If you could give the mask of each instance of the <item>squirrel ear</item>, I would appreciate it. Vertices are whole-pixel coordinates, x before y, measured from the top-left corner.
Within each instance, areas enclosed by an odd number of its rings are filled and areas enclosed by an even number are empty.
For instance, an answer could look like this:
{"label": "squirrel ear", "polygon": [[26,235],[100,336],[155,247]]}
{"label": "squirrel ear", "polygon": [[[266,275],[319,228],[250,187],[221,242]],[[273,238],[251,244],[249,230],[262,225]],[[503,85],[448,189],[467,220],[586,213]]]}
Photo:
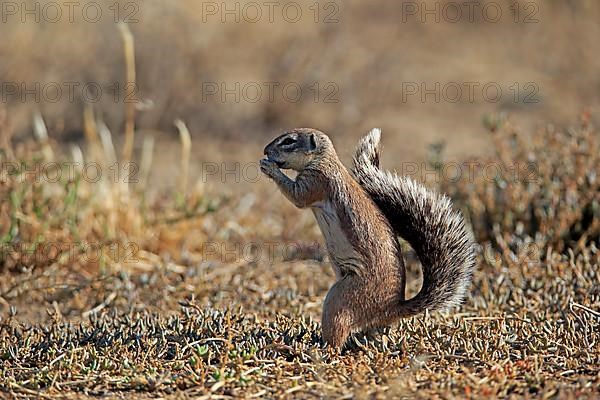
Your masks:
{"label": "squirrel ear", "polygon": [[309,136],[309,150],[311,151],[315,151],[317,147],[315,135],[312,132]]}

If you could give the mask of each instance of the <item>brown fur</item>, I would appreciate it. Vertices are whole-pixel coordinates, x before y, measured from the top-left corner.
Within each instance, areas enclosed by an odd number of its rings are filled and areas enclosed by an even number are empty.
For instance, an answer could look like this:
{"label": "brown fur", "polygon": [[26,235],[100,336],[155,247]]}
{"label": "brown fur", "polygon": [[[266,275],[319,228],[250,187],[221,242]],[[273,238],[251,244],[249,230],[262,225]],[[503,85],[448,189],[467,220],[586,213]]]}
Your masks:
{"label": "brown fur", "polygon": [[[311,207],[325,237],[332,264],[338,280],[331,288],[325,300],[322,319],[323,339],[335,348],[342,347],[351,333],[370,327],[388,325],[401,317],[415,313],[406,309],[408,304],[405,300],[405,270],[400,248],[396,235],[397,231],[372,197],[350,173],[340,161],[329,138],[323,133],[313,129],[303,128],[290,131],[273,140],[265,149],[266,159],[261,160],[261,170],[274,181],[285,196],[299,208]],[[281,172],[280,168],[297,170],[299,174],[294,181]],[[378,161],[376,154],[371,154],[370,162]]]}

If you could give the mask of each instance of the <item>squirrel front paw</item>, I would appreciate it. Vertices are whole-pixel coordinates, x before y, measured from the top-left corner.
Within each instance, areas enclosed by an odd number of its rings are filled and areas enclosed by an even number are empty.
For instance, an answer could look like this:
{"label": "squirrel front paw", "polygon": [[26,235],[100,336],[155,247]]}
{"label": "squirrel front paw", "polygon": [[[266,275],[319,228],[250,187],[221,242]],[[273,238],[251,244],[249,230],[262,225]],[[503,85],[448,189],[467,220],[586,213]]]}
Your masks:
{"label": "squirrel front paw", "polygon": [[265,158],[260,160],[260,168],[263,173],[269,177],[273,178],[278,172],[280,172],[279,168],[276,163],[270,160]]}

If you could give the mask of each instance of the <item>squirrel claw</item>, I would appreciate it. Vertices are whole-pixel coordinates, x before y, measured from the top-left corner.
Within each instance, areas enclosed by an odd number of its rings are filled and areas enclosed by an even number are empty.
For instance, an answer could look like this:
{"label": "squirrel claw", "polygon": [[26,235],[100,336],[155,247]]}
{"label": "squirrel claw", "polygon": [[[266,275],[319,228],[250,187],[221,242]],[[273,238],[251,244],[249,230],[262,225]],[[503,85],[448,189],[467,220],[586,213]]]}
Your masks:
{"label": "squirrel claw", "polygon": [[260,160],[260,166],[261,172],[262,172],[268,176],[273,176],[274,172],[279,170],[279,169],[276,163],[270,160],[265,158]]}

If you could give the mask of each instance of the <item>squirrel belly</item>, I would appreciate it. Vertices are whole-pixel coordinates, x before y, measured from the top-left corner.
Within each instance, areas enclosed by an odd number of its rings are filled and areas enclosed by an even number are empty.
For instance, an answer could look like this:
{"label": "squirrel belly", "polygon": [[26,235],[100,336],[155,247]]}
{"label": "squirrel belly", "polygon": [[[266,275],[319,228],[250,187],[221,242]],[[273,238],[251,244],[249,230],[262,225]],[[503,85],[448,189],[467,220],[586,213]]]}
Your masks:
{"label": "squirrel belly", "polygon": [[325,239],[327,249],[334,272],[338,280],[349,274],[359,274],[363,267],[364,262],[359,254],[349,240],[341,224],[341,220],[337,213],[335,207],[331,201],[326,200],[310,205],[319,227]]}

